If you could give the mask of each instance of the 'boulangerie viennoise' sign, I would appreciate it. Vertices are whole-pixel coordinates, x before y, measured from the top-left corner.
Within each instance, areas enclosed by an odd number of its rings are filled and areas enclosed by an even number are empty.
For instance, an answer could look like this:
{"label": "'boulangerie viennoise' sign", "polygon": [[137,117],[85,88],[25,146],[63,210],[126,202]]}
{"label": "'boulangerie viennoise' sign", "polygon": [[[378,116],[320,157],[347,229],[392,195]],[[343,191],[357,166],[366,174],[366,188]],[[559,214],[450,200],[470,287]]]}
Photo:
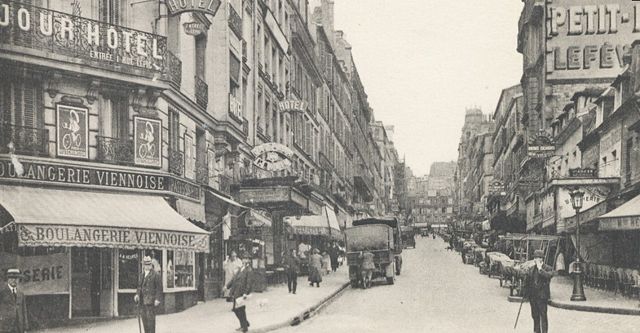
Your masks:
{"label": "'boulangerie viennoise' sign", "polygon": [[102,247],[114,247],[134,249],[140,248],[147,249],[177,249],[201,252],[208,252],[208,234],[196,234],[168,231],[91,226],[22,224],[19,227],[18,237],[20,246],[79,246]]}

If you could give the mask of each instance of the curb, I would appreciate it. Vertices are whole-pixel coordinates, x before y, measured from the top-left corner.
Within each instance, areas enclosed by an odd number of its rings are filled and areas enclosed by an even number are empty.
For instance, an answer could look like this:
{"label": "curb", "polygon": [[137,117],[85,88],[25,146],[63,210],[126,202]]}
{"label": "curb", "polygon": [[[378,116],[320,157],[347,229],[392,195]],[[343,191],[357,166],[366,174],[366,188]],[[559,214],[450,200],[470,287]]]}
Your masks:
{"label": "curb", "polygon": [[549,300],[548,305],[553,307],[567,310],[571,310],[588,312],[605,313],[609,314],[630,315],[640,315],[640,309],[617,308],[609,307],[598,306],[594,306],[575,304],[571,303],[571,304]]}
{"label": "curb", "polygon": [[275,330],[291,326],[295,326],[312,317],[318,313],[318,312],[346,290],[350,286],[350,282],[346,282],[335,291],[317,303],[307,308],[300,313],[285,321],[278,323],[269,325],[265,327],[250,330],[250,332],[261,333],[269,332]]}

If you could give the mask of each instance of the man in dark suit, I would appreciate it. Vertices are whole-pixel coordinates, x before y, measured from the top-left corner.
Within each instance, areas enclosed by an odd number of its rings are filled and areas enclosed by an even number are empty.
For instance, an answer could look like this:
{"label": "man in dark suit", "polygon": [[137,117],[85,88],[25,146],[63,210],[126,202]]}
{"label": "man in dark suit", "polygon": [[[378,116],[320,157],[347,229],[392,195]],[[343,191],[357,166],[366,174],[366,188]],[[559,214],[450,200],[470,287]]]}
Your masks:
{"label": "man in dark suit", "polygon": [[300,260],[296,253],[296,249],[291,249],[289,255],[285,256],[283,260],[285,269],[286,269],[287,283],[289,293],[296,294],[297,286],[297,280],[299,272]]}
{"label": "man in dark suit", "polygon": [[229,294],[233,299],[233,307],[232,311],[234,312],[240,323],[241,327],[237,329],[238,331],[247,332],[250,325],[247,319],[245,302],[247,298],[251,293],[253,288],[253,280],[251,274],[250,260],[245,258],[243,261],[243,266],[241,269],[228,284],[225,288],[229,290]]}
{"label": "man in dark suit", "polygon": [[535,265],[527,271],[526,280],[526,284],[524,296],[528,297],[531,309],[531,313],[534,323],[534,333],[547,333],[548,329],[547,308],[547,304],[550,297],[550,280],[553,275],[553,269],[543,262],[544,253],[541,249],[534,251],[534,259]]}
{"label": "man in dark suit", "polygon": [[4,284],[0,290],[0,332],[7,333],[22,333],[29,329],[28,317],[27,316],[25,296],[18,286],[18,281],[21,276],[20,270],[13,268],[6,271],[7,284]]}
{"label": "man in dark suit", "polygon": [[143,273],[139,280],[139,285],[134,300],[140,308],[142,313],[141,314],[144,327],[146,333],[155,333],[156,314],[155,309],[160,303],[162,295],[162,284],[160,275],[153,270],[152,259],[146,255],[143,260]]}

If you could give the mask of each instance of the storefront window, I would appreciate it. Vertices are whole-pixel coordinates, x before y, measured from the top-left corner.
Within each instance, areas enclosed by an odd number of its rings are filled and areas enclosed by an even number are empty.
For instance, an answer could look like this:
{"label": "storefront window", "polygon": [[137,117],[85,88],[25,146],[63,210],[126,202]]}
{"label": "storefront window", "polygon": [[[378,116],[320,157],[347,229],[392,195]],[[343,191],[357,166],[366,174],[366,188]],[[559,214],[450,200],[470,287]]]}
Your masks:
{"label": "storefront window", "polygon": [[125,249],[119,251],[118,259],[119,263],[119,289],[136,289],[138,284],[139,268],[140,267],[139,254],[140,254],[138,250],[123,250]]}
{"label": "storefront window", "polygon": [[195,287],[194,280],[194,262],[195,264],[194,252],[175,250],[177,251],[167,250],[166,253],[166,284],[167,288],[191,288]]}

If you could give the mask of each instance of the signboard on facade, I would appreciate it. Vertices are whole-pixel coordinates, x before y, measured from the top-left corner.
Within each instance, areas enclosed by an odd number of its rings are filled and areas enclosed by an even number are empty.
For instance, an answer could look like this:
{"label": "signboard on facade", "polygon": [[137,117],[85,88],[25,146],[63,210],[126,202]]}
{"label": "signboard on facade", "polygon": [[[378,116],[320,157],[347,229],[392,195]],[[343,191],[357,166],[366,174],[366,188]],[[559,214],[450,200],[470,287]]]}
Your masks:
{"label": "signboard on facade", "polygon": [[572,168],[574,169],[569,169],[569,176],[573,178],[597,178],[597,170],[592,168]]}
{"label": "signboard on facade", "polygon": [[220,5],[220,0],[166,0],[165,3],[167,7],[168,11],[171,16],[177,15],[186,12],[198,12],[204,14],[215,15]]}
{"label": "signboard on facade", "polygon": [[601,219],[599,222],[599,230],[604,231],[609,231],[632,230],[636,230],[640,229],[640,216],[628,216],[626,217],[621,217]]}
{"label": "signboard on facade", "polygon": [[63,55],[95,61],[98,66],[115,64],[132,66],[158,72],[164,70],[164,55],[166,51],[166,37],[76,16],[46,8],[31,6],[25,3],[9,1],[0,5],[0,35],[14,37],[10,38],[0,38],[0,44],[13,40],[17,41],[32,40],[33,42],[19,44],[24,46],[58,55]]}
{"label": "signboard on facade", "polygon": [[57,155],[63,157],[88,159],[89,155],[88,146],[88,110],[89,109],[59,104],[56,107],[56,112],[57,124],[56,128],[57,136]]}
{"label": "signboard on facade", "polygon": [[0,160],[0,180],[7,179],[45,183],[112,188],[158,191],[167,191],[199,201],[201,197],[200,187],[184,180],[168,175],[149,174],[116,170],[103,169],[27,161],[22,162],[24,172],[22,176],[18,176],[14,167],[10,160]]}
{"label": "signboard on facade", "polygon": [[137,165],[160,167],[162,162],[161,155],[162,131],[162,125],[161,120],[136,116],[134,119],[134,160]]}
{"label": "signboard on facade", "polygon": [[489,192],[495,194],[499,194],[505,191],[505,187],[503,183],[499,181],[492,181],[489,185]]}
{"label": "signboard on facade", "polygon": [[4,253],[0,258],[0,271],[5,272],[9,268],[19,268],[23,275],[20,284],[20,289],[27,295],[33,295],[63,293],[68,293],[69,281],[69,255],[66,253],[58,253],[36,256],[20,256]]}
{"label": "signboard on facade", "polygon": [[630,51],[630,44],[640,36],[640,5],[632,0],[609,0],[599,3],[588,0],[553,0],[548,2],[547,28],[547,79],[613,78],[620,74],[623,64],[623,56]]}
{"label": "signboard on facade", "polygon": [[290,148],[278,143],[266,143],[261,145],[257,146],[252,149],[252,154],[256,157],[253,163],[256,166],[261,169],[269,171],[281,171],[290,168],[291,164],[290,160],[293,156],[293,152]]}
{"label": "signboard on facade", "polygon": [[549,157],[553,155],[556,149],[551,136],[547,132],[543,130],[539,130],[539,132],[529,140],[527,151],[529,157],[538,158],[545,158]]}
{"label": "signboard on facade", "polygon": [[304,113],[306,110],[308,106],[308,102],[304,101],[296,100],[283,100],[285,101],[278,102],[278,108],[280,112],[300,112]]}
{"label": "signboard on facade", "polygon": [[203,34],[207,29],[205,25],[203,23],[197,22],[187,22],[183,24],[184,30],[187,35],[196,36]]}
{"label": "signboard on facade", "polygon": [[177,249],[201,252],[208,252],[209,234],[195,234],[172,231],[152,230],[128,228],[121,228],[94,226],[60,225],[20,224],[19,228],[18,237],[19,246],[25,246],[29,247],[40,246],[75,246],[98,247],[113,247],[131,249]]}

